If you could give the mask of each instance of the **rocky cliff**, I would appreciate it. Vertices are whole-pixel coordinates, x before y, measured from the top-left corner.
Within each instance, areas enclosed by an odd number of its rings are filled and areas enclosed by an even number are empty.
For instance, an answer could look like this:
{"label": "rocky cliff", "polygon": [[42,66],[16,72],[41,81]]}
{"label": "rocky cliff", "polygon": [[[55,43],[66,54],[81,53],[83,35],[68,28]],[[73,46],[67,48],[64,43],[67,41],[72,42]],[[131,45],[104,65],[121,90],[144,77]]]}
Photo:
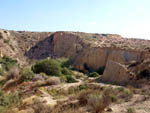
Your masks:
{"label": "rocky cliff", "polygon": [[52,52],[55,57],[74,57],[73,62],[74,67],[79,70],[92,69],[96,69],[100,67],[106,66],[106,63],[111,60],[112,61],[118,62],[122,64],[126,64],[133,60],[136,61],[140,61],[150,57],[150,51],[149,53],[150,44],[149,46],[150,41],[143,40],[131,39],[122,38],[122,37],[118,35],[104,34],[106,35],[96,34],[77,33],[67,32],[56,32],[53,37],[52,44]]}
{"label": "rocky cliff", "polygon": [[[148,40],[136,39],[132,39],[124,38],[119,35],[115,34],[94,34],[78,32],[62,32],[64,31],[52,33],[53,32],[36,32],[20,31],[16,31],[0,30],[0,47],[1,53],[8,55],[8,56],[16,58],[21,64],[26,64],[28,61],[28,59],[43,59],[48,57],[57,58],[63,57],[72,58],[74,68],[85,71],[86,70],[90,69],[94,70],[104,66],[110,61],[111,61],[122,64],[127,64],[131,62],[132,61],[139,61],[139,62],[145,59],[150,58],[150,41]],[[115,64],[111,66],[115,66],[117,64]]]}

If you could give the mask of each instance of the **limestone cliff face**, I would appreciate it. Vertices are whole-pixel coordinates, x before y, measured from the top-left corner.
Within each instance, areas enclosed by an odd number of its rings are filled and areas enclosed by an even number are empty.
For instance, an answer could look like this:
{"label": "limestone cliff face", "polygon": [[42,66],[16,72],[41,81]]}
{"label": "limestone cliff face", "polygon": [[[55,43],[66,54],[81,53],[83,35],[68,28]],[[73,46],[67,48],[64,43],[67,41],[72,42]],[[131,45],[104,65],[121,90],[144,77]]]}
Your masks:
{"label": "limestone cliff face", "polygon": [[132,61],[139,61],[143,60],[147,58],[150,58],[150,52],[138,51],[129,50],[125,50],[114,48],[90,48],[86,49],[77,56],[74,62],[74,64],[75,68],[76,68],[80,70],[84,70],[85,68],[85,66],[91,69],[91,68],[96,69],[103,66],[106,66],[106,63],[109,61],[113,61],[118,62],[122,64],[126,64]]}
{"label": "limestone cliff face", "polygon": [[84,44],[81,39],[78,35],[74,35],[73,33],[65,32],[57,32],[55,33],[54,33],[51,45],[52,49],[53,57],[69,57],[73,56],[79,52],[84,48]]}
{"label": "limestone cliff face", "polygon": [[76,69],[81,70],[92,69],[96,69],[103,66],[106,66],[107,62],[111,60],[112,61],[118,62],[122,64],[125,64],[133,60],[138,61],[148,58],[150,58],[150,41],[146,40],[131,39],[123,38],[119,35],[113,34],[95,34],[76,32],[57,32],[53,33],[49,32],[36,32],[16,31],[0,30],[0,49],[9,56],[13,57],[21,61],[25,62],[26,57],[27,58],[32,59],[43,59],[49,57],[55,58],[64,57],[73,58],[73,65]]}
{"label": "limestone cliff face", "polygon": [[85,49],[79,54],[77,56],[74,60],[74,67],[79,70],[85,70],[87,68],[92,69],[96,69],[98,68],[106,65],[107,59],[109,52],[110,51],[106,49],[94,48],[87,48]]}
{"label": "limestone cliff face", "polygon": [[106,66],[106,63],[111,60],[112,61],[117,62],[122,64],[126,64],[133,60],[136,61],[140,61],[147,58],[150,58],[149,46],[150,42],[149,41],[132,39],[125,39],[118,35],[105,35],[77,33],[71,32],[55,32],[52,39],[51,46],[52,56],[55,57],[73,57],[73,65],[76,69],[81,70],[92,69],[96,69],[103,66]]}
{"label": "limestone cliff face", "polygon": [[[121,37],[120,35],[112,34],[94,34],[78,32],[54,32],[56,33],[48,32],[34,32],[20,31],[16,31],[0,30],[0,51],[2,51],[4,56],[5,55],[9,56],[18,60],[20,64],[24,64],[28,63],[28,59],[33,59],[31,60],[38,59],[43,59],[49,57],[55,58],[59,58],[64,57],[71,58],[73,63],[74,68],[80,70],[84,71],[89,70],[94,70],[99,68],[100,67],[106,66],[106,69],[104,73],[103,79],[107,81],[119,82],[125,82],[129,80],[130,79],[128,75],[130,75],[124,66],[122,65],[126,65],[132,61],[135,61],[140,62],[148,58],[150,58],[150,41],[148,40],[130,39]],[[116,74],[111,75],[114,71]],[[0,57],[2,57],[1,52],[0,53]],[[119,81],[116,79],[114,78],[119,78]]]}

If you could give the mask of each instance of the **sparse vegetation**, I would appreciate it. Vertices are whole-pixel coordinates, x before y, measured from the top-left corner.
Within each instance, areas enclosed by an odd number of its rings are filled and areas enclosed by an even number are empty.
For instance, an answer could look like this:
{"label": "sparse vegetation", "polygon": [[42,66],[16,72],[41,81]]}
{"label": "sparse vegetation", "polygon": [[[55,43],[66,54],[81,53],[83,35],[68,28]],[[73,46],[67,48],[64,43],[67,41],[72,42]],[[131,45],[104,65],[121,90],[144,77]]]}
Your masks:
{"label": "sparse vegetation", "polygon": [[66,75],[67,84],[68,83],[72,83],[77,82],[73,76],[71,75]]}
{"label": "sparse vegetation", "polygon": [[65,67],[62,69],[62,74],[67,75],[73,75],[72,71],[69,69]]}
{"label": "sparse vegetation", "polygon": [[2,91],[0,91],[0,112],[3,113],[11,107],[14,106],[14,107],[18,105],[20,101],[20,95],[18,91],[14,92],[6,93]]}
{"label": "sparse vegetation", "polygon": [[30,68],[23,68],[21,72],[20,73],[20,81],[31,81],[35,75]]}
{"label": "sparse vegetation", "polygon": [[[93,69],[89,63],[90,61],[92,65],[92,59],[89,55],[89,62],[86,62],[88,58],[83,60],[80,66],[80,58],[75,60],[78,61],[73,63],[74,59],[63,58],[55,59],[50,59],[49,56],[51,56],[51,52],[49,48],[44,47],[44,51],[40,50],[41,53],[37,54],[37,51],[42,48],[41,45],[34,45],[29,53],[28,50],[25,54],[29,59],[24,60],[20,59],[27,48],[31,47],[31,43],[35,44],[39,39],[35,40],[32,38],[40,36],[40,40],[43,39],[42,34],[34,36],[34,31],[31,36],[24,32],[17,32],[17,34],[11,30],[12,33],[4,32],[11,36],[12,34],[16,35],[20,33],[21,38],[16,37],[12,37],[11,40],[17,40],[16,42],[14,41],[10,44],[9,43],[8,37],[2,37],[0,32],[0,38],[3,45],[8,45],[9,47],[2,51],[6,52],[5,55],[7,55],[7,51],[9,52],[13,52],[11,58],[6,56],[1,55],[3,58],[0,59],[0,113],[13,113],[26,112],[33,113],[31,112],[40,113],[100,113],[112,111],[114,112],[118,106],[118,112],[129,113],[135,113],[136,106],[137,104],[141,105],[144,103],[149,104],[145,103],[148,102],[150,97],[149,94],[149,74],[150,72],[147,63],[145,67],[141,72],[138,67],[137,75],[135,75],[135,78],[140,79],[145,79],[135,83],[139,84],[145,83],[135,88],[136,85],[131,86],[120,86],[112,84],[105,84],[105,82],[99,81],[99,76],[103,74],[106,66],[99,67],[96,71],[94,66]],[[93,42],[95,42],[94,48],[95,46],[97,49],[105,47],[115,47],[123,49],[129,49],[130,45],[126,45],[129,43],[123,43],[123,38],[120,43],[118,43],[112,39],[110,35],[89,34],[81,33],[81,37],[86,37],[88,42],[84,43],[84,39],[78,42],[82,44],[77,45],[77,52],[78,52],[88,45],[90,48],[90,52],[87,56],[94,52],[95,48],[91,50]],[[139,64],[138,63],[134,64],[127,65],[127,68],[133,67],[130,69],[134,71],[134,66]],[[76,70],[71,70],[76,68],[80,69],[85,73],[80,73]],[[43,35],[48,36],[48,40],[46,42],[51,40],[48,33]],[[57,102],[52,107],[53,102]],[[122,70],[118,72],[121,75]],[[135,84],[133,83],[129,83],[129,85]],[[12,58],[17,57],[17,60]],[[15,43],[19,45],[14,46]],[[129,104],[127,103],[134,103],[135,104]],[[20,47],[18,51],[17,50],[19,46]],[[19,52],[23,52],[20,55]],[[57,58],[57,55],[53,57]],[[119,104],[122,104],[120,108]],[[72,33],[73,35],[77,33]],[[134,47],[137,45],[135,43]],[[145,47],[148,45],[146,43]],[[104,42],[103,39],[106,39]],[[3,46],[2,49],[5,49]],[[107,40],[108,38],[111,40]],[[17,53],[13,54],[17,51]],[[119,77],[115,79],[119,79]],[[144,84],[148,84],[147,86]],[[89,78],[94,77],[96,78]],[[30,41],[27,40],[30,39]],[[86,50],[85,53],[86,56]],[[88,74],[88,76],[85,75]],[[115,109],[112,108],[115,107]]]}
{"label": "sparse vegetation", "polygon": [[5,72],[3,68],[1,66],[0,71],[0,75],[3,76],[5,75]]}
{"label": "sparse vegetation", "polygon": [[132,108],[128,108],[127,111],[127,113],[136,113],[134,109]]}
{"label": "sparse vegetation", "polygon": [[4,42],[5,43],[9,44],[10,41],[5,39]]}
{"label": "sparse vegetation", "polygon": [[91,72],[93,73],[89,73],[88,76],[91,77],[98,77],[100,75],[96,72]]}
{"label": "sparse vegetation", "polygon": [[0,59],[0,63],[5,70],[9,71],[10,68],[17,65],[17,60],[15,60],[6,56],[4,56],[4,57]]}

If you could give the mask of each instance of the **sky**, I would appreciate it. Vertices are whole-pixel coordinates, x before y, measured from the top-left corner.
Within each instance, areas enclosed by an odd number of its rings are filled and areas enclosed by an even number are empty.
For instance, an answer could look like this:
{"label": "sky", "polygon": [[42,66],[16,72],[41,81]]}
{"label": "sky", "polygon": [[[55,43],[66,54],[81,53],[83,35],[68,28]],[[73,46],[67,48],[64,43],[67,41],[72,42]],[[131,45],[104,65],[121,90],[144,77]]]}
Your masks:
{"label": "sky", "polygon": [[123,36],[123,37],[134,38],[150,39],[150,0],[0,0],[0,29],[16,30],[37,31],[76,31],[94,33],[100,33],[119,34]]}

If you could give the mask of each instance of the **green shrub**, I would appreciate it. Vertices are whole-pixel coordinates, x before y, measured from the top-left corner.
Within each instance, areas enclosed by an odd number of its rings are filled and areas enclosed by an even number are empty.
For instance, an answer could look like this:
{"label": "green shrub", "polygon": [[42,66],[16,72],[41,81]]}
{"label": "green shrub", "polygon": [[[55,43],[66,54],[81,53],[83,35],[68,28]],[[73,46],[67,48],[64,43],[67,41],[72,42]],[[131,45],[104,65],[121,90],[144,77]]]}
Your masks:
{"label": "green shrub", "polygon": [[85,84],[79,86],[79,90],[83,90],[88,89],[88,86]]}
{"label": "green shrub", "polygon": [[65,67],[62,69],[62,74],[67,75],[72,75],[73,74],[72,71]]}
{"label": "green shrub", "polygon": [[132,108],[128,108],[127,111],[127,113],[135,113],[135,110]]}
{"label": "green shrub", "polygon": [[6,40],[5,38],[4,43],[8,43],[7,44],[11,41],[10,40]]}
{"label": "green shrub", "polygon": [[6,56],[5,56],[1,59],[0,60],[0,64],[2,64],[2,67],[6,70],[8,71],[9,69],[17,64],[17,60],[15,60]]}
{"label": "green shrub", "polygon": [[72,65],[73,61],[72,63],[73,60],[70,58],[71,59],[65,58],[58,58],[60,59],[55,59],[60,63],[61,67],[73,68],[72,67],[71,63]]}
{"label": "green shrub", "polygon": [[97,72],[97,73],[101,75],[104,73],[105,67],[105,66],[101,67],[95,71]]}
{"label": "green shrub", "polygon": [[117,102],[118,98],[117,100],[117,95],[116,94],[112,94],[110,95],[111,101],[112,102]]}
{"label": "green shrub", "polygon": [[0,111],[1,113],[5,111],[3,110],[5,110],[12,106],[17,106],[19,104],[20,94],[17,90],[16,92],[5,93],[2,91],[0,91]]}
{"label": "green shrub", "polygon": [[124,90],[124,88],[123,87],[119,87],[115,89],[119,91],[119,92],[123,92]]}
{"label": "green shrub", "polygon": [[61,82],[66,82],[67,80],[67,79],[65,75],[61,75],[60,78]]}
{"label": "green shrub", "polygon": [[68,83],[72,83],[77,82],[73,76],[71,75],[66,75],[67,84]]}
{"label": "green shrub", "polygon": [[93,72],[88,75],[90,77],[98,77],[100,75],[96,72]]}
{"label": "green shrub", "polygon": [[55,60],[51,59],[45,59],[43,60],[42,60],[38,62],[34,65],[32,67],[33,72],[36,73],[41,73],[41,72],[45,73],[50,76],[57,76],[61,75],[61,67],[59,63]]}
{"label": "green shrub", "polygon": [[125,90],[124,91],[122,97],[126,100],[124,101],[129,101],[133,96],[133,92],[131,90],[127,89]]}
{"label": "green shrub", "polygon": [[20,78],[21,81],[28,81],[32,80],[35,75],[34,74],[30,68],[23,68],[21,72],[20,73],[21,77]]}

